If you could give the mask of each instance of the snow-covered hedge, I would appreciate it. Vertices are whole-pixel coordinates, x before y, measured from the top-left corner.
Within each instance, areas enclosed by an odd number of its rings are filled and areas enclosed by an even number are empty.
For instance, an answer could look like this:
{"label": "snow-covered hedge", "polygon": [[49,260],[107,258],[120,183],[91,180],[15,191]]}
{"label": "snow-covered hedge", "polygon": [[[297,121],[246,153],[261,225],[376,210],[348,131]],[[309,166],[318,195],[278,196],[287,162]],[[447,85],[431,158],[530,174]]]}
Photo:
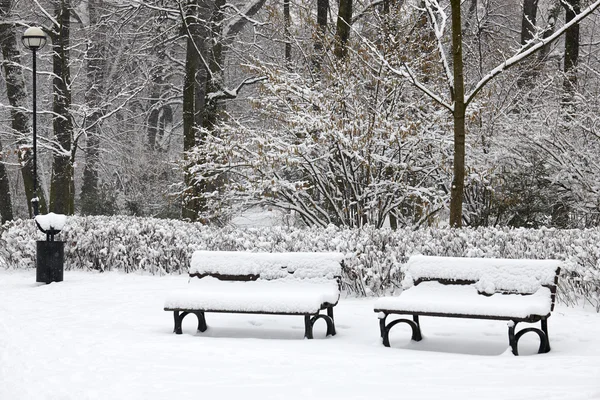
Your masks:
{"label": "snow-covered hedge", "polygon": [[[394,292],[399,286],[403,276],[402,266],[410,255],[417,254],[451,256],[556,259],[566,260],[559,289],[560,300],[569,303],[584,299],[600,310],[600,229],[579,230],[486,228],[397,230],[367,228],[359,229],[341,229],[331,226],[327,228],[296,229],[279,227],[246,229],[236,228],[214,228],[179,221],[118,216],[114,217],[71,217],[57,238],[66,241],[65,254],[65,269],[143,271],[155,274],[186,273],[192,252],[197,249],[216,250],[289,251],[336,251],[354,254],[344,269],[344,286],[347,291],[361,295],[378,295]],[[44,240],[45,236],[37,231],[32,220],[20,220],[7,223],[0,228],[0,268],[35,268],[35,240]]]}

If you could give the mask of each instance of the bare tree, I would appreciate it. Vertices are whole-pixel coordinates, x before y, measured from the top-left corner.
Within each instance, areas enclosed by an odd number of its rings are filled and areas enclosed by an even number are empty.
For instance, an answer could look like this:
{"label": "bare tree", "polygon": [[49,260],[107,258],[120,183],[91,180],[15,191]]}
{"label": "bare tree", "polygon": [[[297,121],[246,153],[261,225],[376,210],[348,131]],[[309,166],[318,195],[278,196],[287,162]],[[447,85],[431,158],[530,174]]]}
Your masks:
{"label": "bare tree", "polygon": [[[18,45],[17,23],[11,22],[11,11],[14,6],[13,0],[0,0],[0,44],[4,60],[3,68],[6,84],[6,91],[10,106],[11,126],[19,146],[18,157],[30,216],[34,215],[30,201],[34,196],[34,174],[31,137],[31,122],[27,112],[29,108],[29,102],[24,78],[21,65],[21,55]],[[46,213],[46,198],[40,191],[38,195],[40,212]]]}
{"label": "bare tree", "polygon": [[461,0],[450,0],[451,8],[452,70],[450,66],[444,45],[444,34],[447,15],[437,0],[424,0],[437,41],[441,62],[449,90],[446,97],[429,87],[417,78],[411,68],[405,64],[399,68],[391,65],[377,49],[375,45],[370,45],[371,51],[382,64],[393,71],[398,75],[406,78],[417,88],[451,113],[453,118],[454,148],[453,181],[452,179],[449,224],[454,227],[462,227],[465,172],[465,145],[466,123],[465,119],[468,106],[488,83],[508,69],[518,64],[560,37],[570,28],[576,25],[600,7],[600,0],[594,2],[582,11],[577,13],[572,19],[551,35],[546,38],[538,36],[494,68],[473,85],[470,91],[465,90],[465,81],[463,59],[463,47],[461,13]]}
{"label": "bare tree", "polygon": [[53,119],[53,130],[56,141],[53,153],[53,165],[50,195],[50,210],[54,212],[69,215],[74,213],[75,186],[73,170],[74,154],[72,150],[73,138],[73,117],[71,113],[72,98],[71,89],[70,58],[70,38],[72,10],[71,0],[54,1],[54,16],[50,33],[52,39],[53,59],[53,72],[54,76],[53,83],[53,111],[55,115]]}

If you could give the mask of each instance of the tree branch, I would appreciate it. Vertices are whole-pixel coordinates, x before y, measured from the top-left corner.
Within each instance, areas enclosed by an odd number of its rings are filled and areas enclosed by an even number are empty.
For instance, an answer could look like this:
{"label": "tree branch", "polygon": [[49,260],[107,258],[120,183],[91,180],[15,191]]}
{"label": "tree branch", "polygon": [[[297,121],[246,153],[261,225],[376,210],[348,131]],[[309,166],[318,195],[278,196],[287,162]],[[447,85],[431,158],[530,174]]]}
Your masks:
{"label": "tree branch", "polygon": [[540,50],[545,46],[553,42],[566,32],[566,30],[575,25],[594,12],[600,5],[600,0],[597,0],[585,9],[568,23],[547,38],[543,39],[543,37],[537,44],[530,46],[531,42],[522,48],[514,55],[493,69],[477,83],[471,93],[465,96],[465,106],[467,106],[485,85],[498,75]]}

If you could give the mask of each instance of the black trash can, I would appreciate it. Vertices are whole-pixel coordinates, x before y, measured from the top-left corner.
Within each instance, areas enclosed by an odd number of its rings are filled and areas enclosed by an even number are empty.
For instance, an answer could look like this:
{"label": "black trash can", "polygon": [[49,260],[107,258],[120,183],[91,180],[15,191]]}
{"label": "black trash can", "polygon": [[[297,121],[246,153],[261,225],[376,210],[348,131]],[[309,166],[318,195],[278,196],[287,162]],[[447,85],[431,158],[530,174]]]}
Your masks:
{"label": "black trash can", "polygon": [[37,241],[36,274],[36,282],[48,283],[55,282],[63,282],[64,260],[64,241]]}
{"label": "black trash can", "polygon": [[36,282],[39,282],[48,284],[52,282],[63,282],[64,260],[64,241],[55,241],[54,236],[61,232],[66,219],[65,215],[59,215],[51,213],[46,215],[39,215],[35,217],[35,222],[39,230],[46,234],[46,241],[37,241],[36,270]]}

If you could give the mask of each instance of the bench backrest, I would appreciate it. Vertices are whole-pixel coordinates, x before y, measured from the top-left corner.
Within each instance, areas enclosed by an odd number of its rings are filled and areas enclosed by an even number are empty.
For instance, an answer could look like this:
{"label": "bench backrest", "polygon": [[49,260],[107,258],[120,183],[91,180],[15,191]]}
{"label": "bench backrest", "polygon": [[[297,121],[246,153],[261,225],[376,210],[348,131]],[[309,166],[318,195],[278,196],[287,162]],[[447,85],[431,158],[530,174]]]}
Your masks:
{"label": "bench backrest", "polygon": [[233,251],[194,251],[192,258],[189,273],[191,277],[201,277],[211,276],[221,280],[246,281],[253,281],[259,279],[271,280],[278,279],[315,279],[338,280],[341,276],[341,265],[345,255],[341,253],[320,253],[298,252],[276,253]]}
{"label": "bench backrest", "polygon": [[480,294],[491,295],[496,293],[529,295],[535,293],[541,287],[548,287],[551,293],[552,311],[554,307],[558,277],[562,261],[554,260],[506,259],[445,257],[417,255],[409,258],[407,265],[406,277],[416,285],[424,281],[437,281],[444,284],[460,284],[467,285],[474,284]]}

